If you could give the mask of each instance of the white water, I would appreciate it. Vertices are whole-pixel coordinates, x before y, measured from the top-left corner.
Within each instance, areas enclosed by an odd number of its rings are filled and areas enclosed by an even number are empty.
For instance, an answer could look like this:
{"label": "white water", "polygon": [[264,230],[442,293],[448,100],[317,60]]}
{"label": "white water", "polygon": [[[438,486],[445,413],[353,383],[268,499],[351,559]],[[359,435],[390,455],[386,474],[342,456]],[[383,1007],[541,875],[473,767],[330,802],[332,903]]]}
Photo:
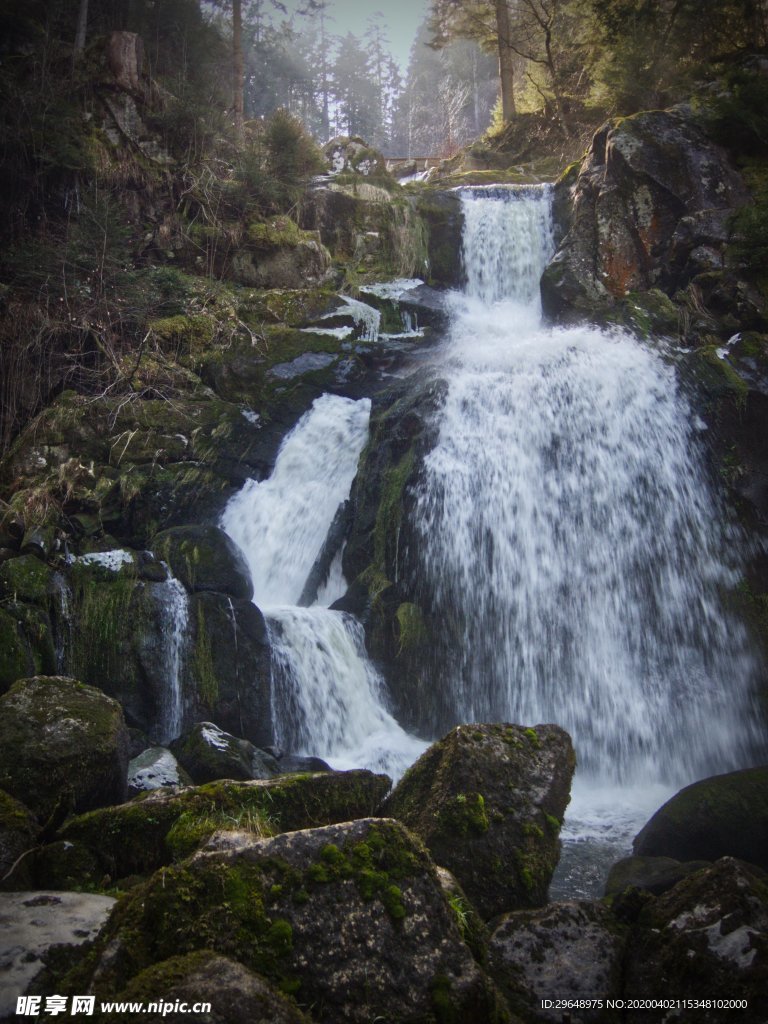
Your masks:
{"label": "white water", "polygon": [[758,667],[744,626],[722,608],[721,593],[738,582],[738,537],[709,485],[698,450],[691,410],[677,388],[674,371],[657,351],[628,335],[589,328],[547,329],[540,324],[538,281],[552,247],[547,189],[478,189],[462,191],[466,295],[455,297],[453,324],[443,374],[449,382],[436,448],[428,455],[416,512],[424,589],[436,597],[438,620],[458,622],[457,631],[436,654],[435,675],[449,691],[449,716],[458,721],[556,722],[571,732],[581,767],[574,790],[573,837],[630,833],[676,788],[696,778],[749,763],[754,716],[750,694]]}
{"label": "white water", "polygon": [[188,596],[182,584],[169,574],[169,578],[163,583],[155,585],[153,591],[157,599],[163,636],[167,639],[163,653],[163,669],[164,683],[158,725],[158,741],[164,745],[181,735],[183,723],[183,698],[181,680],[188,628],[189,612]]}
{"label": "white water", "polygon": [[[358,460],[367,439],[370,403],[323,395],[282,443],[271,478],[263,482],[250,481],[226,508],[221,525],[245,553],[254,580],[254,600],[267,616],[273,657],[273,715],[276,743],[286,750],[323,757],[335,768],[369,767],[397,778],[427,745],[405,733],[387,710],[384,682],[365,653],[362,628],[352,616],[317,605],[309,608],[295,607],[324,542],[339,505],[348,497]],[[337,557],[319,599],[330,603],[346,590]]]}

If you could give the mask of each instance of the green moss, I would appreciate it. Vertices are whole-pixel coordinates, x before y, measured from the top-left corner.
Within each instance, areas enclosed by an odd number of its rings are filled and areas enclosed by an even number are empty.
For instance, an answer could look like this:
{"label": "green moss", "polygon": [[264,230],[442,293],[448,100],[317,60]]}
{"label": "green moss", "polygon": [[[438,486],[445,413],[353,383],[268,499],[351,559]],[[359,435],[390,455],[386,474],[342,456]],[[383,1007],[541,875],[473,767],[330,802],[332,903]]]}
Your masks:
{"label": "green moss", "polygon": [[465,794],[461,793],[445,803],[441,809],[438,816],[439,823],[442,829],[449,833],[457,833],[463,836],[474,835],[481,835],[488,831],[489,825],[489,820],[484,798],[480,793]]}
{"label": "green moss", "polygon": [[533,728],[527,728],[524,730],[524,734],[526,737],[536,749],[540,749],[541,743],[539,736]]}
{"label": "green moss", "polygon": [[429,642],[429,635],[420,609],[415,603],[405,602],[400,605],[395,614],[398,630],[398,653],[411,652]]}
{"label": "green moss", "polygon": [[217,333],[216,320],[210,315],[201,313],[192,315],[180,315],[152,321],[149,325],[153,335],[163,350],[177,356],[191,356],[198,357],[212,345]]}
{"label": "green moss", "polygon": [[375,563],[382,571],[387,563],[387,545],[395,544],[400,526],[403,512],[403,494],[415,462],[415,448],[411,447],[395,466],[390,467],[384,474],[382,492],[374,529],[374,553]]}
{"label": "green moss", "polygon": [[192,662],[194,675],[197,683],[197,691],[207,708],[213,709],[219,696],[219,684],[214,664],[211,638],[207,629],[202,604],[197,605],[197,626],[195,643]]}
{"label": "green moss", "polygon": [[248,240],[255,249],[261,251],[268,251],[284,247],[294,247],[304,240],[314,239],[314,235],[301,230],[292,218],[285,216],[280,216],[266,222],[256,222],[249,225],[247,232]]}
{"label": "green moss", "polygon": [[440,1024],[458,1024],[463,1019],[452,993],[452,981],[445,975],[436,975],[431,982],[430,989],[431,1000],[436,1020]]}
{"label": "green moss", "polygon": [[562,822],[556,817],[549,814],[544,815],[547,828],[551,834],[556,836],[559,835]]}
{"label": "green moss", "polygon": [[733,401],[739,410],[743,410],[746,406],[749,388],[746,382],[731,365],[727,359],[721,359],[717,353],[717,347],[713,345],[703,349],[698,353],[700,358],[719,381],[720,387]]}

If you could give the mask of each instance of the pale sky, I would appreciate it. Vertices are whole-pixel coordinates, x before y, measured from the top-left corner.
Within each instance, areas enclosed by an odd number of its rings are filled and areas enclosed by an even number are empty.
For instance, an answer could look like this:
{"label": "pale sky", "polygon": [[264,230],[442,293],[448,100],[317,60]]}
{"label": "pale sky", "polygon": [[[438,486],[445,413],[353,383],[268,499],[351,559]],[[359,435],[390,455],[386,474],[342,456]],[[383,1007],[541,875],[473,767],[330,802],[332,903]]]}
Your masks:
{"label": "pale sky", "polygon": [[[379,11],[383,14],[388,30],[391,51],[405,73],[407,66],[410,49],[418,28],[427,13],[429,0],[339,0],[331,0],[328,13],[335,20],[329,21],[328,30],[332,35],[343,35],[349,32],[361,37],[365,31],[368,16]],[[288,0],[287,5],[291,11],[301,4],[301,0]]]}

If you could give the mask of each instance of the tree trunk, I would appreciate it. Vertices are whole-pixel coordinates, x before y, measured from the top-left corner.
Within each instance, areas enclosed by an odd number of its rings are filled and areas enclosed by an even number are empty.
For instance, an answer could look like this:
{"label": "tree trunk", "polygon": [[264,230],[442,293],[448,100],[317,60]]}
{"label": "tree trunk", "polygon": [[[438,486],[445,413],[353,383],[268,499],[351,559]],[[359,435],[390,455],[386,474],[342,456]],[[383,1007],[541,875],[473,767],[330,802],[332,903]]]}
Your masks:
{"label": "tree trunk", "polygon": [[233,102],[234,124],[236,139],[238,143],[242,142],[244,114],[244,64],[242,34],[242,0],[232,0],[233,58],[232,68],[233,72]]}
{"label": "tree trunk", "polygon": [[494,0],[497,34],[498,39],[499,71],[502,105],[502,116],[505,123],[514,116],[516,111],[514,93],[514,54],[510,46],[510,22],[508,0]]}
{"label": "tree trunk", "polygon": [[89,0],[80,0],[77,26],[73,54],[74,59],[76,61],[85,48],[88,14]]}

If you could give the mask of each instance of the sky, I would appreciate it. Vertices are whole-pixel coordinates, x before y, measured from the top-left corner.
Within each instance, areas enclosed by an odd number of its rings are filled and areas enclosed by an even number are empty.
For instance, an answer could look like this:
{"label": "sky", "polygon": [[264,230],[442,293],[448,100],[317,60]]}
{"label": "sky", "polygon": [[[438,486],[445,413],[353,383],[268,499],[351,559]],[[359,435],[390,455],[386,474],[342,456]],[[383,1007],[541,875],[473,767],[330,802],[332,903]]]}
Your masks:
{"label": "sky", "polygon": [[[382,12],[388,29],[391,51],[405,73],[407,66],[410,49],[418,28],[425,17],[429,6],[428,0],[331,0],[329,11],[334,20],[329,23],[329,31],[335,35],[343,35],[349,32],[359,36],[363,35],[368,17],[377,12]],[[301,5],[301,0],[289,0],[286,5],[290,11]]]}

